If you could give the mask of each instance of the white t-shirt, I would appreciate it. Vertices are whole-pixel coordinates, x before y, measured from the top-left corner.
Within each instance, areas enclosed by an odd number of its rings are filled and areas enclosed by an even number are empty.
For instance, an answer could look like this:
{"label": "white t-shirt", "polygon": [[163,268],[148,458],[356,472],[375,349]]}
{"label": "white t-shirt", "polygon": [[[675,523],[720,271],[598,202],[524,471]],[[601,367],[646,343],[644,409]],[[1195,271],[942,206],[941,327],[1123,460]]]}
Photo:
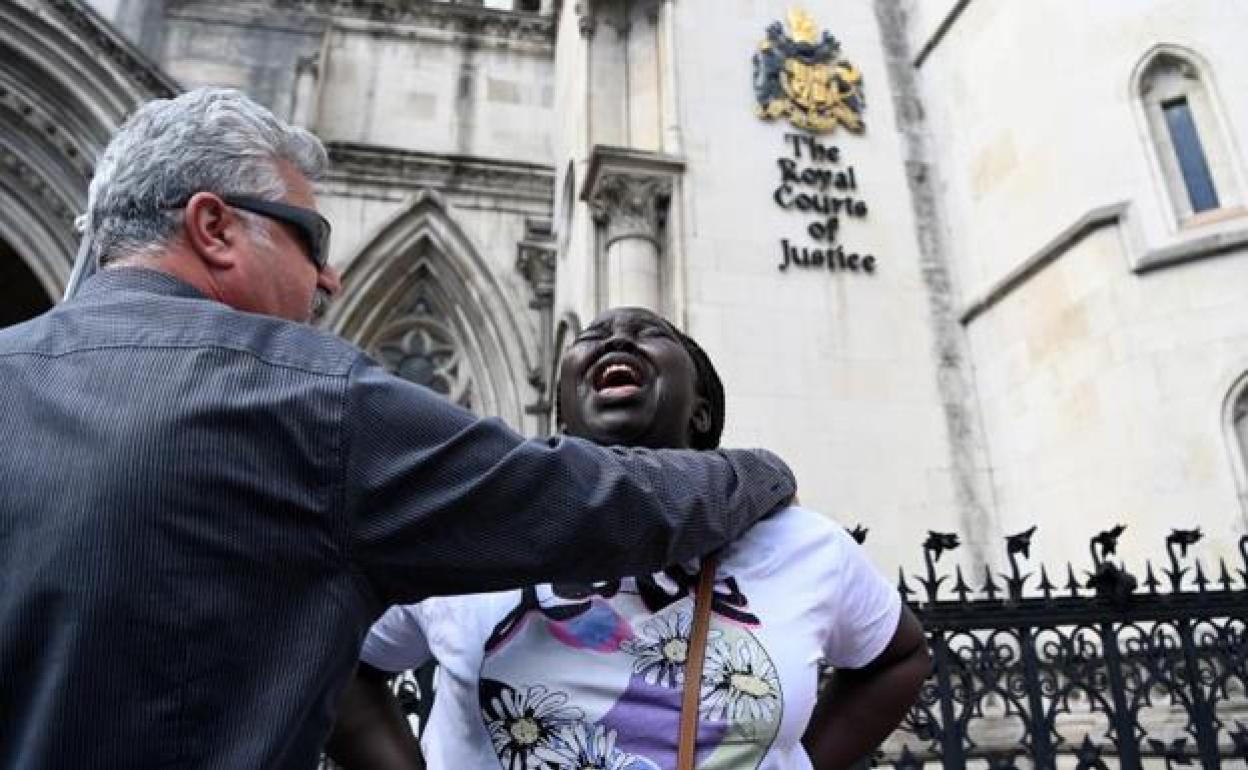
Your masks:
{"label": "white t-shirt", "polygon": [[[369,631],[361,658],[381,670],[400,671],[437,659],[436,697],[422,743],[431,770],[559,770],[591,767],[606,770],[670,770],[674,768],[685,659],[698,567],[692,563],[651,576],[582,586],[547,585],[498,593],[429,599],[419,604],[391,608]],[[722,553],[703,674],[696,767],[700,770],[724,769],[793,770],[811,767],[800,741],[814,706],[820,664],[856,669],[872,661],[887,645],[897,626],[901,600],[843,529],[817,513],[793,506],[757,524]]]}

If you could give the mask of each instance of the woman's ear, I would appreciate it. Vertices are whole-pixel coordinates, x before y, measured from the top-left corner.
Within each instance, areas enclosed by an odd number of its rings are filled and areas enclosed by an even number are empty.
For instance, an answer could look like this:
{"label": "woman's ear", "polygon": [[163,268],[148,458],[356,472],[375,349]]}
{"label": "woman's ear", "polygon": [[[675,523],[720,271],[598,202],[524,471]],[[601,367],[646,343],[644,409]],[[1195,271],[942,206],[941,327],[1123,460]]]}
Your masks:
{"label": "woman's ear", "polygon": [[712,426],[712,421],[711,408],[709,400],[703,397],[698,397],[695,402],[694,408],[691,414],[689,425],[690,436],[705,434],[709,432]]}

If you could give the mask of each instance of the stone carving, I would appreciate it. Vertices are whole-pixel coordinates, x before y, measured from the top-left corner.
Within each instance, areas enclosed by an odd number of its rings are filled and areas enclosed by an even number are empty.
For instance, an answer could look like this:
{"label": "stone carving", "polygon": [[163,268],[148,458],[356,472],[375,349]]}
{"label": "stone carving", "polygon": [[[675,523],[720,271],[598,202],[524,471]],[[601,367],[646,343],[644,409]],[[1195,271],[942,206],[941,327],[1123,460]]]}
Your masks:
{"label": "stone carving", "polygon": [[574,11],[577,15],[578,29],[582,37],[589,38],[593,36],[596,25],[595,17],[592,9],[590,6],[590,0],[582,0],[574,5]]}
{"label": "stone carving", "polygon": [[319,55],[314,54],[298,57],[296,61],[296,75],[307,75],[315,79],[319,77]]}
{"label": "stone carving", "polygon": [[534,292],[535,299],[531,306],[535,309],[552,306],[555,285],[556,267],[556,251],[549,221],[543,220],[527,220],[526,225],[526,238],[518,243],[518,250],[516,268],[525,278]]}
{"label": "stone carving", "polygon": [[534,297],[529,306],[539,313],[539,342],[538,361],[528,371],[528,381],[538,393],[535,401],[525,406],[526,413],[534,415],[539,419],[539,433],[548,432],[553,393],[548,392],[551,385],[545,374],[554,369],[552,341],[554,333],[553,324],[554,297],[556,284],[557,252],[550,221],[545,219],[527,219],[525,225],[525,238],[517,244],[516,268],[525,278],[533,290]]}
{"label": "stone carving", "polygon": [[40,105],[29,99],[28,95],[0,80],[0,122],[9,122],[21,127],[29,137],[41,137],[46,140],[44,145],[60,156],[62,160],[81,175],[84,188],[86,182],[94,174],[93,151],[81,138],[72,134],[49,112]]}
{"label": "stone carving", "polygon": [[660,176],[610,172],[600,176],[587,201],[595,221],[607,228],[607,244],[622,238],[639,237],[659,243],[659,230],[665,222],[674,184],[670,176]]}
{"label": "stone carving", "polygon": [[83,4],[74,0],[46,0],[46,4],[97,53],[120,67],[130,79],[146,92],[140,102],[150,98],[172,98],[181,90],[156,67],[137,54],[113,31],[99,22],[84,10]]}
{"label": "stone carving", "polygon": [[4,149],[0,154],[0,176],[15,181],[20,188],[29,194],[29,199],[38,200],[44,209],[52,214],[68,227],[72,227],[76,215],[74,210],[37,170],[32,167],[16,154]]}
{"label": "stone carving", "polygon": [[529,200],[548,206],[554,195],[554,168],[519,162],[457,158],[436,154],[344,142],[328,142],[326,146],[331,160],[330,177],[353,182],[375,182],[402,188],[482,193],[499,197]]}
{"label": "stone carving", "polygon": [[431,389],[465,408],[472,409],[472,378],[460,347],[449,329],[435,317],[428,303],[422,299],[416,299],[409,312],[388,323],[371,347],[376,357],[388,369],[397,375]]}
{"label": "stone carving", "polygon": [[554,20],[546,16],[539,16],[529,12],[516,12],[482,8],[480,3],[450,2],[429,2],[425,0],[273,0],[274,7],[291,10],[301,10],[333,16],[348,16],[390,24],[406,24],[482,38],[553,46],[556,32]]}

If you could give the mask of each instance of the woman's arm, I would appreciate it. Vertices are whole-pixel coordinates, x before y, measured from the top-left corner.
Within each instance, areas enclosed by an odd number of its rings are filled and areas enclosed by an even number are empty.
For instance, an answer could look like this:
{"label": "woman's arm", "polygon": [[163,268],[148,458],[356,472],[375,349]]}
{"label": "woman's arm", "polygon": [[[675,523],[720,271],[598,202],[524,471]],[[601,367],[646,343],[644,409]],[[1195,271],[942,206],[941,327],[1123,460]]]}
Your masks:
{"label": "woman's arm", "polygon": [[343,695],[335,725],[326,746],[326,754],[345,770],[426,770],[419,744],[412,732],[387,681],[387,674],[362,662]]}
{"label": "woman's arm", "polygon": [[922,627],[911,611],[903,605],[896,630],[890,642],[876,659],[861,669],[837,669],[830,684],[818,701],[802,741],[816,770],[845,770],[872,751],[899,723],[915,699],[930,670],[930,657]]}

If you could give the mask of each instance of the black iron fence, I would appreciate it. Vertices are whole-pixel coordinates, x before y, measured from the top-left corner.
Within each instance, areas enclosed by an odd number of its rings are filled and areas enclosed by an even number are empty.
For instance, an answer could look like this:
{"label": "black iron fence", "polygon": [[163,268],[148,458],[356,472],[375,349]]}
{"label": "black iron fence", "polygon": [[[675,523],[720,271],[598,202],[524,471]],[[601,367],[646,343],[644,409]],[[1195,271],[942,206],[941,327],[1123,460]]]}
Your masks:
{"label": "black iron fence", "polygon": [[931,532],[924,544],[926,575],[899,579],[899,588],[927,627],[934,663],[933,673],[900,729],[869,764],[901,770],[934,767],[993,770],[1102,769],[1248,768],[1248,535],[1238,540],[1239,564],[1229,566],[1220,558],[1212,570],[1188,550],[1202,538],[1199,530],[1174,530],[1166,539],[1167,563],[1159,568],[1146,562],[1141,579],[1113,560],[1123,526],[1100,533],[1090,540],[1090,563],[1082,571],[1069,564],[1055,582],[1046,569],[1026,566],[1035,527],[1005,539],[1010,573],[994,576],[989,569],[974,589],[959,568],[941,574],[938,565],[942,555],[960,546],[956,534]]}

